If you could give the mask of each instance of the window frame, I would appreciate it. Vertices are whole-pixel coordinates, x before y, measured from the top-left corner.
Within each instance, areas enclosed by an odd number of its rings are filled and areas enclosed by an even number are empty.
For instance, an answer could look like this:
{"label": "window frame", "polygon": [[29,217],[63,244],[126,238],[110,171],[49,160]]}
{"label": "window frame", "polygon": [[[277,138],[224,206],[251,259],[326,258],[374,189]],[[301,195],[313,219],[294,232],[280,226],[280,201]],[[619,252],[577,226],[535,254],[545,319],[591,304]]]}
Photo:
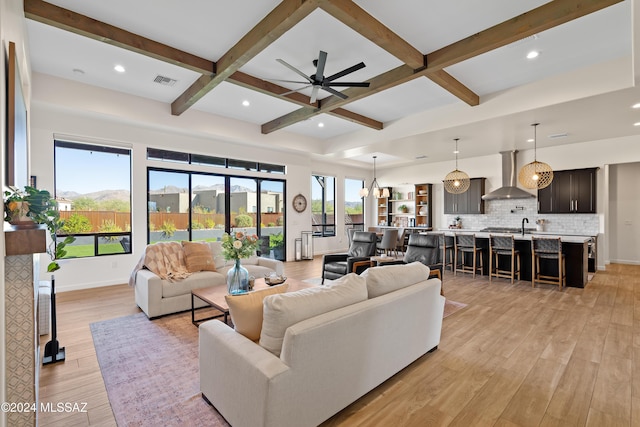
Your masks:
{"label": "window frame", "polygon": [[[324,175],[316,173],[312,173],[311,178],[311,185],[312,193],[311,191],[312,206],[315,195],[313,191],[314,185],[314,180],[319,184],[322,189],[321,204],[322,208],[321,217],[321,222],[314,224],[315,219],[315,215],[312,209],[311,215],[312,221],[311,225],[314,237],[336,237],[336,176]],[[319,178],[325,179],[330,178],[333,180],[333,198],[334,204],[332,213],[328,213],[327,208],[328,197],[327,196],[327,183],[321,183]],[[333,219],[332,223],[327,222],[328,215],[332,215]],[[315,231],[320,227],[320,232]]]}
{"label": "window frame", "polygon": [[[125,231],[77,233],[66,233],[61,230],[56,232],[56,245],[63,242],[65,238],[71,236],[76,238],[74,244],[68,245],[67,249],[78,246],[76,242],[92,238],[93,254],[91,255],[77,257],[71,256],[65,257],[62,259],[82,259],[115,255],[124,255],[132,253],[132,241],[133,227],[131,207],[132,205],[132,188],[133,152],[132,148],[120,146],[114,144],[90,142],[80,142],[59,138],[54,138],[54,198],[58,200],[57,176],[58,162],[58,155],[57,148],[81,150],[128,156],[129,204],[129,230]],[[118,241],[122,248],[122,252],[102,252],[103,247],[100,243],[102,238],[108,242]]]}

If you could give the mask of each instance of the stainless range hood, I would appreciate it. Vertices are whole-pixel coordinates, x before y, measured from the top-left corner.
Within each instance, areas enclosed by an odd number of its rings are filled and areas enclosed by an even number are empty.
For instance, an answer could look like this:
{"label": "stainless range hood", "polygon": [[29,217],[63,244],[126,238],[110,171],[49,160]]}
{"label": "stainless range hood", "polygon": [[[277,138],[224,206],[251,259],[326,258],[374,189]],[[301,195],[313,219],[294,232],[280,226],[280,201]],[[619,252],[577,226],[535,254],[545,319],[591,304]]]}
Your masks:
{"label": "stainless range hood", "polygon": [[516,168],[516,156],[517,150],[499,152],[502,156],[502,187],[482,196],[483,200],[521,199],[528,198],[534,198],[536,196],[528,192],[517,187]]}

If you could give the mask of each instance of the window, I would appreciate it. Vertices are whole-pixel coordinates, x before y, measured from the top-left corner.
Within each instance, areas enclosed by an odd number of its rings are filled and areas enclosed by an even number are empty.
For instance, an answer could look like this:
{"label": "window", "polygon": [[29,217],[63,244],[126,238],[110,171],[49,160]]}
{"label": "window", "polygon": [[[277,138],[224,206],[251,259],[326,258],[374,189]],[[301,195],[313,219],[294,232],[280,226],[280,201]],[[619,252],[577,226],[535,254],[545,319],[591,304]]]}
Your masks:
{"label": "window", "polygon": [[364,231],[364,200],[359,193],[364,186],[364,180],[351,179],[347,178],[345,181],[345,198],[344,202],[345,220],[345,233],[348,233],[348,229],[352,229],[360,231]]}
{"label": "window", "polygon": [[237,177],[217,174],[148,168],[148,242],[193,240],[206,241],[220,240],[225,232],[229,233],[237,229],[257,235],[260,239],[259,255],[285,261],[284,216],[284,203],[285,185],[284,181],[245,177]]}
{"label": "window", "polygon": [[147,159],[158,161],[191,164],[251,171],[256,171],[274,174],[286,175],[286,167],[282,165],[264,163],[227,158],[216,157],[212,156],[197,154],[186,153],[154,148],[147,148]]}
{"label": "window", "polygon": [[58,242],[64,240],[64,236],[73,235],[77,238],[75,242],[67,246],[67,254],[64,258],[74,258],[127,253],[131,253],[131,153],[129,149],[109,146],[61,141],[55,141],[54,150],[55,185],[55,196],[59,206],[60,216],[65,223],[59,234]]}
{"label": "window", "polygon": [[335,178],[330,176],[325,176],[313,175],[311,178],[311,199],[312,227],[313,235],[321,237],[335,236]]}

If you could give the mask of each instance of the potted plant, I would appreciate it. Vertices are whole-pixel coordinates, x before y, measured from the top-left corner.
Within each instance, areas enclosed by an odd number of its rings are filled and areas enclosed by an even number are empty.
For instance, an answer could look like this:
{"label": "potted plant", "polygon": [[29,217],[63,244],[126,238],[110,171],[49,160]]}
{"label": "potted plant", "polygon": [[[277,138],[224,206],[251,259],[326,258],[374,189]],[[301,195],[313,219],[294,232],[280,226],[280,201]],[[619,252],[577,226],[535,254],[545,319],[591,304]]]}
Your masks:
{"label": "potted plant", "polygon": [[408,211],[408,206],[404,204],[403,204],[398,207],[399,211],[403,213],[407,213]]}
{"label": "potted plant", "polygon": [[5,214],[4,219],[10,223],[20,226],[28,226],[29,223],[45,225],[50,235],[52,241],[47,251],[52,260],[47,268],[47,272],[53,272],[59,270],[60,266],[57,260],[63,258],[67,253],[65,247],[75,241],[75,237],[71,236],[67,236],[62,242],[56,242],[58,232],[64,224],[60,219],[60,215],[57,206],[57,202],[51,196],[47,190],[39,190],[30,186],[25,186],[23,191],[18,190],[8,191],[4,191],[4,210]]}

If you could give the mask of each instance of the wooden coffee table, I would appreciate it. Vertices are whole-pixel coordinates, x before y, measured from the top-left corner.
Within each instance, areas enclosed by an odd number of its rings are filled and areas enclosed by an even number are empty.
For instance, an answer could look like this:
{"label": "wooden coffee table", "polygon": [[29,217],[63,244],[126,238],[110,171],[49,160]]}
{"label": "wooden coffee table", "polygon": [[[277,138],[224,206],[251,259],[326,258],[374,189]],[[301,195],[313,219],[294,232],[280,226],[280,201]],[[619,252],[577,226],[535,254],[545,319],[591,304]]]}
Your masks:
{"label": "wooden coffee table", "polygon": [[[228,294],[226,285],[222,286],[217,286],[195,289],[191,291],[191,313],[192,323],[197,326],[201,322],[215,318],[224,317],[224,322],[228,323],[229,308],[225,299]],[[223,314],[200,319],[195,319],[195,298],[197,298],[221,312]],[[297,279],[287,278],[284,283],[288,284],[287,292],[296,291],[302,289],[318,286]],[[271,287],[266,284],[264,278],[257,278],[255,281],[253,291],[263,289]]]}

